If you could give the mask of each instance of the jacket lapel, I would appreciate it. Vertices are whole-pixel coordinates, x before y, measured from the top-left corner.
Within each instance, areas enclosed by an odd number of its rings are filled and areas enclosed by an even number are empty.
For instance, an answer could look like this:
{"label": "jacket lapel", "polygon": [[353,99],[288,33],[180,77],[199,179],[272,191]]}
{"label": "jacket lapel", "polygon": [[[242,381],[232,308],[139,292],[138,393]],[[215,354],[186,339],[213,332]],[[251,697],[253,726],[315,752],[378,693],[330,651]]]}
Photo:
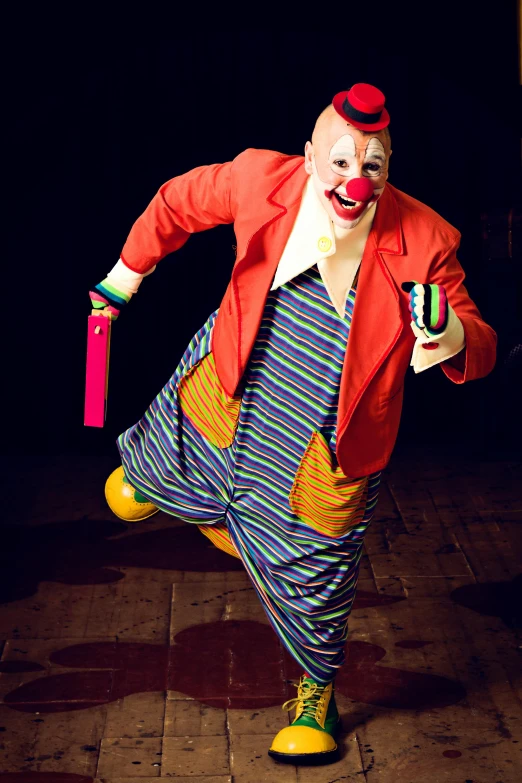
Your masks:
{"label": "jacket lapel", "polygon": [[404,254],[404,249],[399,209],[391,187],[387,184],[377,207],[375,219],[366,244],[362,260],[352,322],[343,370],[340,393],[338,419],[338,437],[342,434],[357,404],[368,385],[398,340],[403,328],[398,291],[386,262],[386,255],[398,256]]}
{"label": "jacket lapel", "polygon": [[296,217],[307,178],[303,163],[303,157],[297,158],[295,165],[291,166],[284,177],[272,190],[263,202],[255,204],[255,210],[242,227],[242,233],[248,237],[242,255],[237,260],[233,273],[233,277],[237,278],[239,284],[245,267],[258,260],[260,247],[265,247],[264,261],[273,261],[277,265],[283,248],[271,248],[263,239],[265,233],[271,228],[270,235],[280,241],[284,247]]}
{"label": "jacket lapel", "polygon": [[301,157],[298,162],[268,196],[265,205],[252,224],[252,233],[242,256],[235,265],[232,276],[232,283],[238,311],[239,337],[239,378],[244,371],[260,325],[264,306],[277,266],[298,212],[303,191],[307,177]]}

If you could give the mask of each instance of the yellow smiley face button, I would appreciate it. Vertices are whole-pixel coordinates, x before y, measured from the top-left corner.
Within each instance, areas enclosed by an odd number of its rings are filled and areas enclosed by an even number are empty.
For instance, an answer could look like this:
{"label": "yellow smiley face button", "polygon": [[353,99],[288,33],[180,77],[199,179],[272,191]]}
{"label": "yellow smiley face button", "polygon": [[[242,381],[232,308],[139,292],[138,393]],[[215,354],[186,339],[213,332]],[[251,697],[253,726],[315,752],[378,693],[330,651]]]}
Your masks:
{"label": "yellow smiley face button", "polygon": [[321,253],[325,253],[329,251],[332,245],[332,241],[329,237],[323,236],[319,238],[318,243],[318,248]]}

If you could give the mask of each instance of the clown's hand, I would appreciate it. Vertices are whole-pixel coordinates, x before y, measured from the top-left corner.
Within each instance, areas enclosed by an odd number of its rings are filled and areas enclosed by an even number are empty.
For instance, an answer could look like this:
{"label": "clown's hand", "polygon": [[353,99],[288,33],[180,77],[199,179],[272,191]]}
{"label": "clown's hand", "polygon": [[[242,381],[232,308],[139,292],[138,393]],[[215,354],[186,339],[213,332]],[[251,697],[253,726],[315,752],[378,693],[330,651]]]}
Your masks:
{"label": "clown's hand", "polygon": [[127,304],[132,296],[115,287],[107,277],[102,282],[98,284],[89,292],[92,308],[98,311],[104,311],[104,314],[110,316],[111,320],[116,320],[120,313],[122,307]]}
{"label": "clown's hand", "polygon": [[123,306],[128,303],[133,295],[137,292],[143,278],[154,271],[155,267],[144,274],[137,273],[126,266],[120,259],[104,280],[95,286],[89,293],[92,306],[95,310],[102,311],[113,320],[117,319]]}
{"label": "clown's hand", "polygon": [[412,320],[418,330],[422,330],[427,338],[436,337],[445,331],[448,321],[449,309],[445,287],[433,284],[422,284],[411,281],[402,283],[402,290],[410,294],[409,308],[412,316]]}
{"label": "clown's hand", "polygon": [[412,318],[411,327],[417,339],[413,351],[411,363],[417,373],[454,356],[465,347],[465,336],[462,323],[447,300],[446,292],[443,286],[434,284],[420,284],[415,281],[403,282],[401,289],[409,294],[409,308]]}

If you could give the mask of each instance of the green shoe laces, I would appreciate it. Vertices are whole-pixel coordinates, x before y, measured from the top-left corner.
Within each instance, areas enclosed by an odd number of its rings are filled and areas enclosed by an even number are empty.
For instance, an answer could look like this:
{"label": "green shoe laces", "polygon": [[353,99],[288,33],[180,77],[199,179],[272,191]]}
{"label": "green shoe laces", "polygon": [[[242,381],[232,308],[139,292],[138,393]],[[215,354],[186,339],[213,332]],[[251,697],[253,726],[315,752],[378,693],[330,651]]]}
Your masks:
{"label": "green shoe laces", "polygon": [[316,720],[317,710],[323,707],[326,696],[325,691],[326,686],[319,685],[313,681],[302,676],[300,682],[296,687],[298,688],[298,695],[283,704],[282,709],[289,712],[295,708],[300,713],[298,721],[305,717]]}

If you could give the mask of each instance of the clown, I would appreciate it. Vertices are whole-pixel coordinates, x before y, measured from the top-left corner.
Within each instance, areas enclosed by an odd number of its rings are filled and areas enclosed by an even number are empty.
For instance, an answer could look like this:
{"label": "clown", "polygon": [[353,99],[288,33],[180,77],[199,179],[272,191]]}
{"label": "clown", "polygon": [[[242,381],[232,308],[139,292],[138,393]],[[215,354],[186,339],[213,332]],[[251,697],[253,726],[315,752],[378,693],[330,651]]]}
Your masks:
{"label": "clown", "polygon": [[338,95],[319,117],[303,158],[264,150],[246,150],[230,163],[199,167],[166,183],[134,225],[116,267],[90,294],[95,306],[116,315],[162,258],[183,245],[191,234],[224,223],[235,223],[237,258],[224,299],[189,345],[174,374],[141,420],[118,438],[122,464],[107,480],[106,497],[114,513],[128,521],[143,519],[160,509],[195,525],[219,547],[242,560],[276,634],[303,670],[296,697],[286,707],[297,707],[294,721],[276,736],[268,753],[290,763],[331,761],[335,756],[340,722],[334,695],[335,674],[344,661],[350,611],[354,598],[364,537],[377,501],[380,473],[389,460],[398,431],[405,371],[411,363],[416,373],[437,365],[456,384],[486,375],[495,363],[495,333],[485,324],[463,285],[464,273],[456,257],[460,234],[431,209],[387,184],[391,145],[383,93],[371,85],[359,84]]}

